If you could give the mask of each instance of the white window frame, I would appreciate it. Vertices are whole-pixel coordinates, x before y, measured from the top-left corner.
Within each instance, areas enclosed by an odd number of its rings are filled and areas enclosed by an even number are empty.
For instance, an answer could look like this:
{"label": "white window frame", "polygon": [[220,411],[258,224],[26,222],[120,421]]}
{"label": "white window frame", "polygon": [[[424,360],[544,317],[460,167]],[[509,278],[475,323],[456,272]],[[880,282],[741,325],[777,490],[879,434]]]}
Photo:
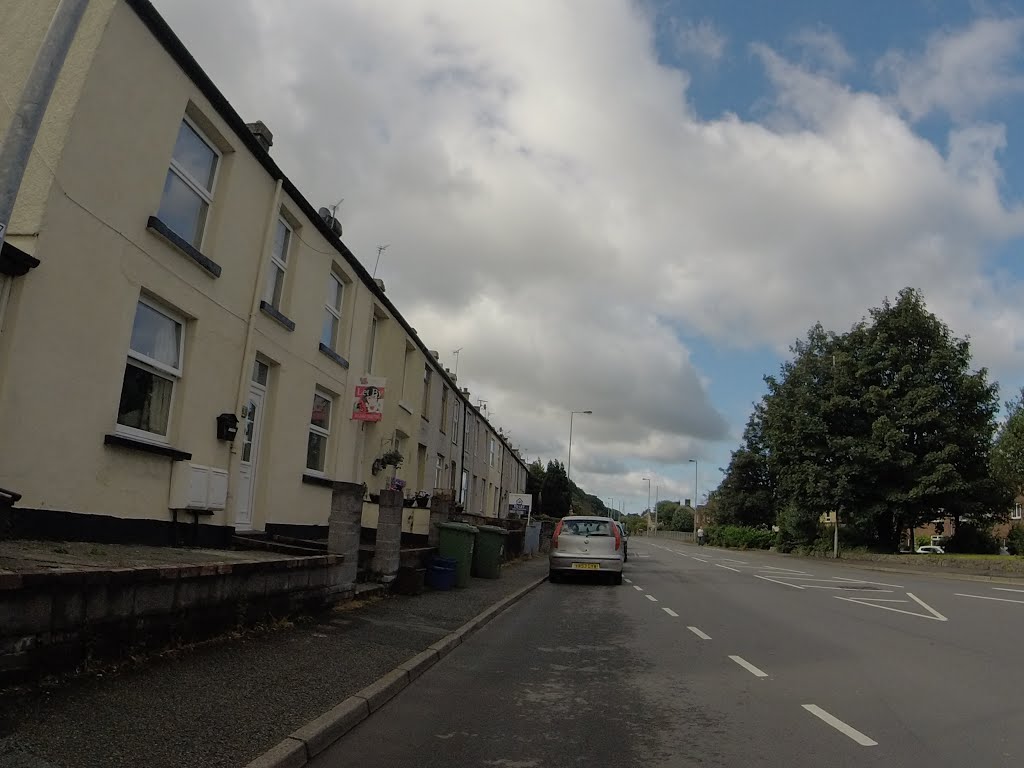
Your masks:
{"label": "white window frame", "polygon": [[445,480],[445,465],[444,456],[441,454],[436,454],[436,458],[435,481],[434,488],[438,489],[444,487],[443,484]]}
{"label": "white window frame", "polygon": [[[342,325],[342,316],[345,299],[345,281],[333,270],[331,270],[328,279],[328,286],[329,288],[327,298],[325,298],[324,307],[326,313],[331,316],[333,320],[332,324],[333,328],[332,337],[328,346],[333,351],[337,351],[338,343],[341,335]],[[337,306],[332,306],[329,300],[332,290],[332,281],[337,284],[339,289]]]}
{"label": "white window frame", "polygon": [[328,464],[328,454],[330,443],[330,433],[333,420],[335,405],[335,399],[333,395],[320,387],[316,387],[314,391],[314,398],[311,402],[311,409],[316,397],[318,396],[327,400],[329,404],[327,426],[326,430],[312,423],[312,410],[311,410],[308,425],[308,433],[319,435],[325,437],[324,446],[324,469],[321,470],[308,467],[308,455],[306,464],[305,473],[321,477],[326,477],[326,472]]}
{"label": "white window frame", "polygon": [[1011,520],[1021,520],[1024,515],[1024,510],[1021,503],[1015,503],[1013,511],[1011,513]]}
{"label": "white window frame", "polygon": [[[194,179],[175,159],[173,146],[169,165],[169,169],[206,202],[208,209],[203,225],[198,245],[193,246],[202,251],[213,205],[213,199],[222,164],[223,155],[216,145],[195,122],[186,113],[182,118],[182,122],[188,125],[210,149],[216,157],[213,178],[209,189],[204,188],[201,183]],[[177,133],[174,140],[177,144]]]}
{"label": "white window frame", "polygon": [[495,457],[496,445],[494,437],[489,437],[489,465],[494,468],[495,462]]}
{"label": "white window frame", "polygon": [[[172,385],[167,421],[168,425],[167,436],[120,424],[115,414],[115,433],[147,442],[163,444],[169,444],[174,414],[175,390],[183,375],[185,337],[187,324],[185,318],[162,304],[141,294],[136,303],[135,310],[137,314],[138,305],[142,304],[177,324],[181,329],[178,338],[178,355],[179,367],[175,368],[131,349],[130,331],[128,348],[125,360],[125,365],[132,361],[139,367],[163,378],[170,380]],[[132,324],[134,328],[135,313],[132,314]],[[118,400],[120,404],[120,391]]]}
{"label": "white window frame", "polygon": [[433,372],[429,363],[425,363],[423,378],[424,391],[423,389],[421,417],[424,420],[429,422],[429,414],[431,403],[431,395]]}
{"label": "white window frame", "polygon": [[[275,253],[272,244],[270,262],[267,269],[266,281],[263,300],[270,306],[280,311],[284,302],[288,269],[288,265],[294,230],[284,215],[279,214],[277,224],[283,225],[286,233],[283,255]],[[276,290],[276,279],[278,270],[281,276],[281,287],[280,296],[277,302],[273,301]],[[277,227],[275,226],[274,242],[276,242]]]}
{"label": "white window frame", "polygon": [[375,346],[377,335],[379,328],[379,317],[375,311],[371,316],[368,345],[366,370],[368,375],[373,373]]}
{"label": "white window frame", "polygon": [[457,446],[459,438],[461,411],[459,407],[460,403],[457,402],[455,408],[453,408],[452,444]]}

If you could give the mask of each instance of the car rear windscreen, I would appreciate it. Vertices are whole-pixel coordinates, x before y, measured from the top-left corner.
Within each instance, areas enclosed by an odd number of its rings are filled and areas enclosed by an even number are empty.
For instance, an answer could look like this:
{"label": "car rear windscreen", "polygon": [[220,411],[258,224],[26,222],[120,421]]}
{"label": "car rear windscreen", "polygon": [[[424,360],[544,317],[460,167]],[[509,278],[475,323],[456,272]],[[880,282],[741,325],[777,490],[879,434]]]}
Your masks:
{"label": "car rear windscreen", "polygon": [[608,521],[594,520],[574,520],[564,522],[562,534],[584,536],[613,536],[612,523]]}

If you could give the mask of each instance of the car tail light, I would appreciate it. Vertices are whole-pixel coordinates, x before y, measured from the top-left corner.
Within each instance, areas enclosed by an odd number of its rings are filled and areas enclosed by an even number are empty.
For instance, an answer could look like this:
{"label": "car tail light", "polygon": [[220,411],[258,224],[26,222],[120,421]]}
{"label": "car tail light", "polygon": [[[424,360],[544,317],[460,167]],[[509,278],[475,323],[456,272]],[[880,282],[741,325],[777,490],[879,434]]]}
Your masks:
{"label": "car tail light", "polygon": [[552,548],[557,550],[558,546],[558,538],[563,526],[563,520],[559,520],[554,531],[552,542]]}
{"label": "car tail light", "polygon": [[621,533],[617,525],[613,525],[614,534],[615,538],[615,550],[618,551],[620,550],[622,542]]}

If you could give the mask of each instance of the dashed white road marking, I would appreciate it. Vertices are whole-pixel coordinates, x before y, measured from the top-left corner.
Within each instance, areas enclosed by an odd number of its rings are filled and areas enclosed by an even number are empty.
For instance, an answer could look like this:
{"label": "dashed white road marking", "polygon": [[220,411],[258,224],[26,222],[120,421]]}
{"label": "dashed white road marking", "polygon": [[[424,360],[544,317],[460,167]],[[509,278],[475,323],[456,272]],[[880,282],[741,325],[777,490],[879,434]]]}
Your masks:
{"label": "dashed white road marking", "polygon": [[694,626],[688,626],[687,629],[696,635],[700,638],[704,640],[711,640],[712,638],[698,628]]}
{"label": "dashed white road marking", "polygon": [[738,559],[726,558],[722,558],[724,562],[729,562],[738,564],[742,565],[746,565],[747,563],[746,561],[736,560]]}
{"label": "dashed white road marking", "polygon": [[991,596],[985,596],[957,593],[953,593],[957,596],[994,601],[1007,602],[1011,603],[1024,604],[1024,600],[1016,600]]}
{"label": "dashed white road marking", "polygon": [[697,556],[693,556],[693,559],[703,563],[707,563],[709,561],[696,557]]}
{"label": "dashed white road marking", "polygon": [[758,574],[754,574],[755,578],[757,578],[798,589],[804,589],[804,586],[789,583]]}
{"label": "dashed white road marking", "polygon": [[919,598],[914,595],[914,594],[907,592],[907,596],[909,597],[934,616],[938,620],[943,621],[947,621],[948,619],[936,610],[932,608]]}
{"label": "dashed white road marking", "polygon": [[643,591],[643,588],[639,586],[635,585],[634,584],[634,589],[638,591]]}
{"label": "dashed white road marking", "polygon": [[809,712],[862,746],[877,746],[878,743],[861,732],[840,720],[816,705],[810,704],[806,704],[801,706]]}
{"label": "dashed white road marking", "polygon": [[993,587],[994,590],[1009,592],[1015,592],[1020,593],[1024,592],[1024,589],[1002,588],[997,587]]}
{"label": "dashed white road marking", "polygon": [[625,583],[630,584],[634,583],[629,579],[628,578],[624,578]]}
{"label": "dashed white road marking", "polygon": [[663,606],[662,610],[666,612],[669,615],[677,618],[679,615],[671,609]]}
{"label": "dashed white road marking", "polygon": [[646,594],[645,597],[649,600],[655,602],[659,601],[654,596],[650,594]]}
{"label": "dashed white road marking", "polygon": [[764,672],[752,664],[741,657],[736,655],[730,655],[729,658],[742,667],[757,677],[762,678],[768,677],[768,674]]}
{"label": "dashed white road marking", "polygon": [[739,569],[729,566],[716,563],[716,567],[720,567],[735,572],[740,573],[741,571]]}
{"label": "dashed white road marking", "polygon": [[857,586],[832,586],[817,584],[803,584],[804,588],[811,589],[841,590],[846,592],[857,591],[865,591],[875,593],[893,593],[892,589],[879,589],[869,586],[861,588]]}

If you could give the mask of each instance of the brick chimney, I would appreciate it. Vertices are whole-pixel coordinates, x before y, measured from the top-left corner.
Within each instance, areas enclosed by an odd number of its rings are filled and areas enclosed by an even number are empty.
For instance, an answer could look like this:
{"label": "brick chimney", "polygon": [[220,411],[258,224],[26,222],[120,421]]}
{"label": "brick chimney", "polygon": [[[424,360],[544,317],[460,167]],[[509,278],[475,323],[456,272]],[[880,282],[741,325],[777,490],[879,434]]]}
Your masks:
{"label": "brick chimney", "polygon": [[273,137],[272,133],[266,125],[260,120],[255,122],[246,124],[247,127],[261,145],[265,151],[269,152],[273,142]]}

